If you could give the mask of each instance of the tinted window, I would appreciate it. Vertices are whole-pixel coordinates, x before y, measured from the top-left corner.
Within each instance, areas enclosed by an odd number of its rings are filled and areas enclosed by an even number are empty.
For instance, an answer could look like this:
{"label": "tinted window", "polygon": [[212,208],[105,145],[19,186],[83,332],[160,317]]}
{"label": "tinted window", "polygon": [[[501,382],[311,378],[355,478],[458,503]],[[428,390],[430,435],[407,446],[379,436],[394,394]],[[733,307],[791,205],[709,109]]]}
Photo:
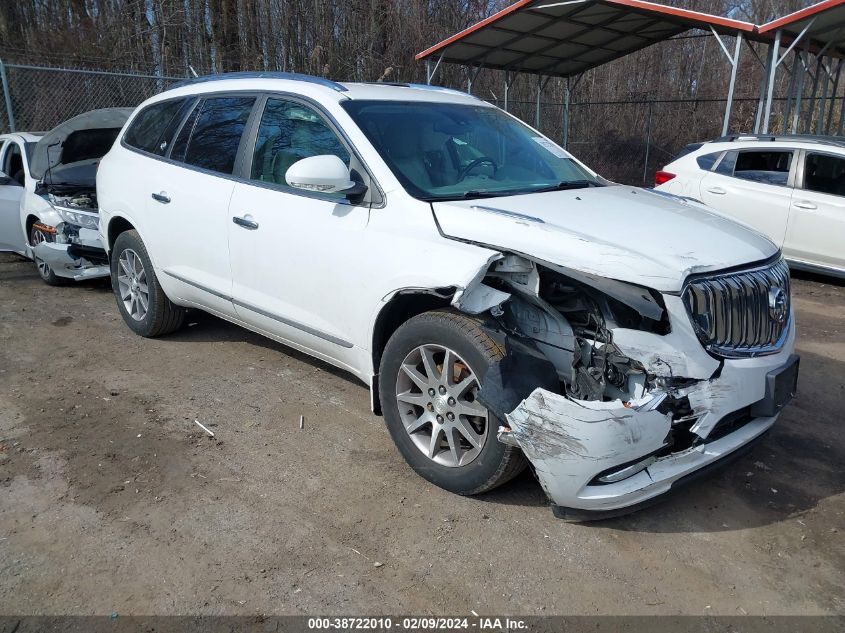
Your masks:
{"label": "tinted window", "polygon": [[715,170],[715,172],[723,175],[732,176],[736,165],[737,155],[737,151],[730,151],[725,154]]}
{"label": "tinted window", "polygon": [[251,97],[220,97],[206,99],[202,104],[185,151],[184,162],[194,166],[229,175],[233,172],[239,144],[255,99]]}
{"label": "tinted window", "polygon": [[696,158],[696,161],[700,169],[707,171],[711,170],[717,159],[721,153],[717,152],[713,153],[702,155]]}
{"label": "tinted window", "polygon": [[734,170],[734,177],[766,184],[781,185],[786,185],[791,164],[792,152],[788,151],[759,151],[755,150],[739,152]]}
{"label": "tinted window", "polygon": [[166,131],[185,103],[186,99],[176,99],[153,104],[142,110],[134,119],[124,137],[124,141],[131,146],[152,153],[163,155],[166,150]]}
{"label": "tinted window", "polygon": [[21,154],[20,147],[15,143],[10,141],[7,147],[2,166],[2,172],[13,179],[21,185],[25,185],[25,178],[23,162],[23,158]]}
{"label": "tinted window", "polygon": [[254,152],[251,173],[251,179],[287,186],[285,175],[292,164],[304,158],[320,155],[337,155],[348,167],[350,160],[350,155],[337,136],[320,115],[309,107],[293,102],[269,98],[262,116]]}
{"label": "tinted window", "polygon": [[817,192],[842,196],[845,195],[845,159],[825,154],[808,154],[805,163],[804,189]]}
{"label": "tinted window", "polygon": [[170,157],[181,162],[184,161],[188,141],[194,129],[197,118],[202,107],[202,102],[199,102],[193,109],[191,113],[185,121],[172,145]]}

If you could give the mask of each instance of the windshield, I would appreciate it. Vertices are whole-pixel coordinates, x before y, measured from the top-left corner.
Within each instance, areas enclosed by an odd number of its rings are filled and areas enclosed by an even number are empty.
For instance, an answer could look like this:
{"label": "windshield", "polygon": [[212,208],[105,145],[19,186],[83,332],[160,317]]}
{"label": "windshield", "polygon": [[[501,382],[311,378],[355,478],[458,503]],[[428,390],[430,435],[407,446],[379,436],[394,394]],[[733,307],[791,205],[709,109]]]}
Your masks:
{"label": "windshield", "polygon": [[365,101],[349,100],[342,105],[362,130],[409,193],[420,199],[435,200],[491,197],[577,187],[600,186],[600,180],[573,160],[563,149],[498,109],[491,106],[425,102]]}

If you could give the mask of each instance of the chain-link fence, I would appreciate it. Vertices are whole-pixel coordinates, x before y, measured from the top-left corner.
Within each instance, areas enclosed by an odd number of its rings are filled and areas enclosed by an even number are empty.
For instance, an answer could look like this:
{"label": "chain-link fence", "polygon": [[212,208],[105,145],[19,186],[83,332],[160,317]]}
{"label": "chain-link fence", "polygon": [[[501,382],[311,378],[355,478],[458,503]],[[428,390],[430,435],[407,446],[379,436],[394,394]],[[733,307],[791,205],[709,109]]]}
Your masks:
{"label": "chain-link fence", "polygon": [[147,98],[163,90],[184,78],[86,70],[67,69],[0,63],[0,74],[2,94],[0,101],[0,132],[17,131],[45,131],[78,114],[94,109],[109,107],[134,107]]}
{"label": "chain-link fence", "polygon": [[[649,185],[656,170],[667,163],[686,144],[714,138],[720,135],[726,101],[719,99],[685,99],[679,100],[615,101],[571,104],[568,119],[568,149],[599,173],[614,181],[636,185]],[[0,101],[0,132],[47,130],[75,115],[96,108],[133,106],[185,78],[84,70],[75,70],[0,63],[3,95]],[[540,105],[539,129],[559,142],[563,141],[566,118],[563,104],[545,102]],[[733,106],[732,129],[745,131],[753,129],[757,99],[736,99]],[[534,126],[537,117],[535,101],[510,101],[508,110]],[[780,123],[775,115],[771,128],[778,131]],[[490,100],[502,108],[503,101]]]}

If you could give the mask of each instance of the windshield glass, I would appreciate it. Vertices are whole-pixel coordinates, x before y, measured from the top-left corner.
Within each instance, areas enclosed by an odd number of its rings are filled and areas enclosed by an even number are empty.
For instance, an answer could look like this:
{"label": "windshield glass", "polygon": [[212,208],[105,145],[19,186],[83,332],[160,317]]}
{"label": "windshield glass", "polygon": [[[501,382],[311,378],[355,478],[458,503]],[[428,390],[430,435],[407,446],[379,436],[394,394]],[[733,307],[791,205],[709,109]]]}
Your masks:
{"label": "windshield glass", "polygon": [[498,109],[490,106],[447,103],[349,100],[342,105],[362,130],[409,193],[417,198],[429,200],[493,197],[567,188],[600,186],[599,180],[576,162],[560,147]]}

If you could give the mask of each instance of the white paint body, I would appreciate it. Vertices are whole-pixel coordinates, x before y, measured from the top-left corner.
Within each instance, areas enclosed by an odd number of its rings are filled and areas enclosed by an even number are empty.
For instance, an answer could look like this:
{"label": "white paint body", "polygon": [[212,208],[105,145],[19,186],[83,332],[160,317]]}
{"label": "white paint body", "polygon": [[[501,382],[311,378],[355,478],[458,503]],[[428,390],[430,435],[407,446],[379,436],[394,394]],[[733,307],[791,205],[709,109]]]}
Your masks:
{"label": "white paint body", "polygon": [[[24,185],[0,185],[0,251],[14,252],[30,259],[37,257],[48,264],[56,276],[77,280],[108,276],[109,272],[108,266],[96,265],[83,258],[71,256],[68,252],[69,243],[44,242],[36,247],[30,244],[29,228],[34,221],[60,231],[65,221],[53,206],[42,196],[36,193],[37,182],[30,172],[29,161],[25,160],[23,165]],[[36,143],[42,136],[26,133],[0,135],[0,166],[5,163],[6,153],[14,143],[23,154],[25,143]],[[78,234],[78,244],[97,249],[102,247],[97,230],[80,228]],[[95,218],[97,214],[85,214]]]}
{"label": "white paint body", "polygon": [[[823,154],[845,160],[845,143],[841,144],[787,139],[771,141],[750,139],[727,142],[710,142],[666,165],[663,170],[676,176],[654,189],[699,200],[717,212],[753,228],[769,237],[783,252],[791,266],[841,277],[845,275],[845,186],[841,195],[812,191],[804,186],[806,176],[805,163],[807,154]],[[708,170],[699,166],[697,159],[705,155],[749,151],[793,151],[793,157],[785,184],[772,184],[739,178],[733,175],[718,173],[718,163]],[[839,177],[845,181],[845,172]]]}
{"label": "white paint body", "polygon": [[[101,239],[110,249],[109,232],[115,221],[132,225],[144,242],[165,294],[178,305],[200,308],[342,368],[372,386],[377,371],[373,359],[374,330],[379,312],[400,290],[456,287],[459,293],[478,284],[491,263],[507,253],[652,288],[664,294],[673,332],[665,337],[631,330],[613,331],[618,345],[658,374],[661,357],[672,357],[691,377],[705,380],[689,397],[699,403],[702,429],[726,414],[762,398],[766,372],[783,364],[793,351],[794,331],[779,353],[764,358],[727,360],[718,384],[706,382],[720,364],[701,347],[679,297],[687,275],[748,264],[776,256],[777,246],[757,232],[721,217],[701,205],[631,187],[614,186],[463,202],[428,203],[411,197],[340,104],[347,99],[447,102],[486,105],[467,94],[405,87],[348,84],[344,93],[315,83],[271,78],[223,79],[179,87],[141,105],[181,95],[240,91],[294,95],[319,105],[341,130],[367,167],[380,199],[378,203],[347,204],[264,187],[253,181],[219,175],[141,153],[117,142],[101,163],[98,176]],[[575,420],[564,396],[546,394],[552,410],[544,419],[553,425],[563,417],[585,443],[587,454],[553,461],[525,450],[530,460],[546,469],[540,479],[555,504],[589,510],[627,506],[665,491],[675,479],[740,446],[775,421],[769,418],[707,453],[700,451],[673,460],[598,494],[585,485],[601,470],[630,460],[632,452],[647,452],[666,435],[662,423],[648,430],[646,441],[633,445],[611,427]],[[247,218],[258,227],[249,231],[233,222],[233,217]],[[532,408],[528,399],[509,419],[516,427],[520,413]],[[631,425],[646,424],[636,413],[628,417]],[[152,194],[168,196],[167,205],[153,199]]]}

